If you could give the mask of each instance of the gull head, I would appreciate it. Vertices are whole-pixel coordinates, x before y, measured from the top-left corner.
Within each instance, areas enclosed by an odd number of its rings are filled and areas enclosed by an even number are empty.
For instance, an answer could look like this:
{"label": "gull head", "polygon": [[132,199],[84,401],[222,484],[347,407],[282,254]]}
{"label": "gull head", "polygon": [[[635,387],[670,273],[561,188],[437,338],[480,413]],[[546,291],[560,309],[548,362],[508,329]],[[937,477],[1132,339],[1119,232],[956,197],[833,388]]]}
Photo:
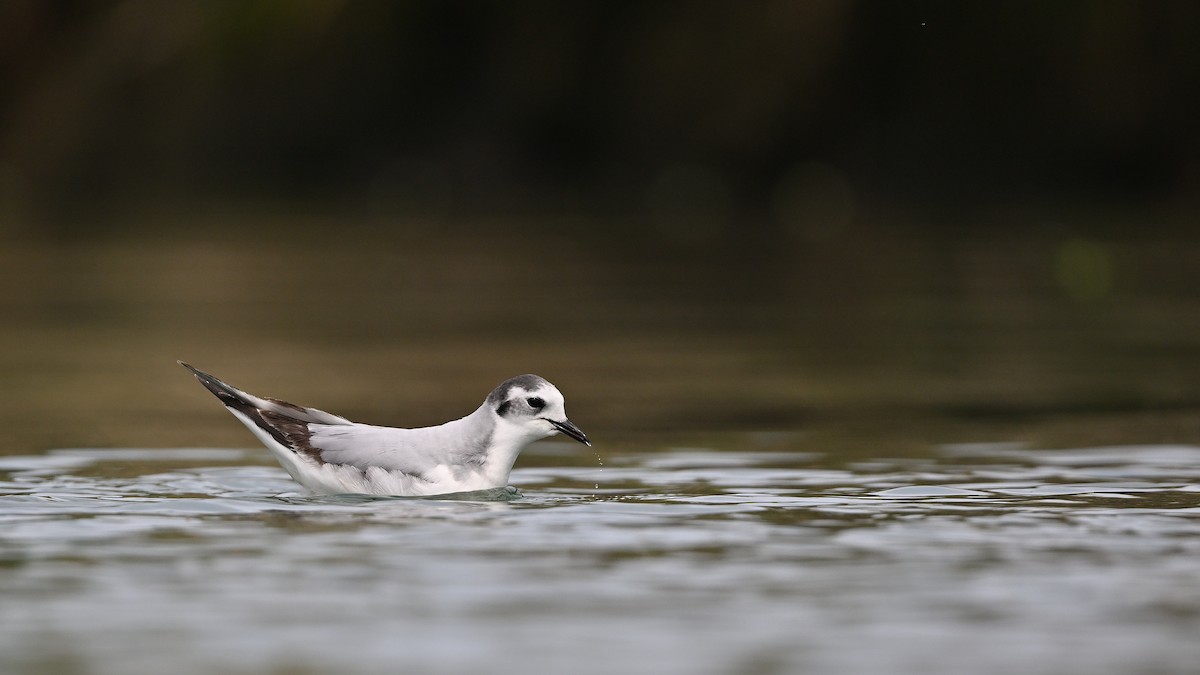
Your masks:
{"label": "gull head", "polygon": [[566,417],[564,397],[554,385],[537,375],[527,374],[511,378],[502,383],[488,395],[485,404],[497,419],[497,423],[532,441],[561,433],[586,445],[592,445],[585,434]]}

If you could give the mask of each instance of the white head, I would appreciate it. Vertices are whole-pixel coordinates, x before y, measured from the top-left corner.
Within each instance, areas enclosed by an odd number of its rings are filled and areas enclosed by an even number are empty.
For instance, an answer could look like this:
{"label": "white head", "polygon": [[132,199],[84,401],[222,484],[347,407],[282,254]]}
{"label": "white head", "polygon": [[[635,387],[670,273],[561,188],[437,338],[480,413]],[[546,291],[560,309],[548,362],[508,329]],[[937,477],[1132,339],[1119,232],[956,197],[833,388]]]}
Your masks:
{"label": "white head", "polygon": [[586,445],[591,445],[585,434],[566,417],[564,397],[554,385],[537,375],[527,374],[508,379],[490,393],[485,402],[497,420],[498,425],[508,426],[521,435],[528,437],[530,441],[548,437],[560,432]]}

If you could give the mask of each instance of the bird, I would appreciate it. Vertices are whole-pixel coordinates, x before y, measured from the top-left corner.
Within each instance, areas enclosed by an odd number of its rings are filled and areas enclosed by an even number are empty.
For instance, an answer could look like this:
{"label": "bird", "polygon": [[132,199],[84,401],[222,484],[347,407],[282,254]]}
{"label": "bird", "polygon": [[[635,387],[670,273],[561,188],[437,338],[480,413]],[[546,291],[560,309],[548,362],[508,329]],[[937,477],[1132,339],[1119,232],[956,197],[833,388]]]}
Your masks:
{"label": "bird", "polygon": [[525,374],[509,378],[493,389],[474,412],[441,425],[410,429],[362,424],[323,411],[246,393],[184,362],[178,361],[266,446],[293,479],[316,495],[355,494],[398,496],[430,496],[507,487],[512,467],[519,453],[530,443],[560,433],[590,447],[588,436],[566,417],[564,399],[559,389],[539,375]]}

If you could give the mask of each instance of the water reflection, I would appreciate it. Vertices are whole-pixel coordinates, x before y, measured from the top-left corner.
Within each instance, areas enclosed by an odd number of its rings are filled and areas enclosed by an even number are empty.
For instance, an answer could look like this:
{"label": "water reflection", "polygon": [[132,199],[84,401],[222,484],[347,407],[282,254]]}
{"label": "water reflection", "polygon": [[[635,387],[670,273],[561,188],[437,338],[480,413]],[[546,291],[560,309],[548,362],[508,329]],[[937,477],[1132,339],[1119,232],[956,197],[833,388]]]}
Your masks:
{"label": "water reflection", "polygon": [[614,453],[601,466],[563,466],[556,446],[535,447],[512,477],[523,493],[511,501],[308,498],[260,450],[82,450],[0,458],[0,668],[6,672],[154,672],[169,663],[177,672],[382,672],[399,666],[435,673],[482,669],[595,672],[652,667],[661,672],[1009,673],[1015,668],[1036,672],[1189,672],[1198,653],[1192,636],[1200,626],[1200,447],[1168,446],[1040,450],[1004,444],[944,447],[929,456],[835,459],[813,449],[736,453],[706,449]]}
{"label": "water reflection", "polygon": [[913,238],[902,231],[852,234],[793,246],[734,233],[714,244],[678,249],[642,239],[631,247],[615,224],[591,240],[556,236],[566,225],[552,220],[474,223],[460,231],[392,237],[355,230],[333,242],[305,230],[283,240],[273,233],[292,230],[290,219],[240,216],[231,223],[209,217],[171,224],[172,237],[128,236],[92,242],[15,241],[0,247],[0,369],[7,385],[0,389],[0,456],[80,445],[123,446],[241,445],[244,431],[218,422],[223,411],[210,408],[173,364],[181,358],[208,365],[244,388],[331,410],[365,422],[408,427],[441,422],[474,409],[481,387],[521,372],[539,372],[572,391],[573,409],[610,443],[642,434],[811,429],[815,426],[879,428],[888,448],[905,439],[925,447],[931,438],[912,422],[1056,422],[1067,416],[1070,432],[1059,439],[1043,434],[1045,427],[1004,429],[977,437],[938,432],[934,440],[1034,440],[1039,446],[1192,441],[1199,437],[1200,380],[1183,365],[1200,361],[1194,274],[1199,247],[1185,242],[1145,240],[1081,248],[1059,233],[1008,238],[986,234],[952,239]]}

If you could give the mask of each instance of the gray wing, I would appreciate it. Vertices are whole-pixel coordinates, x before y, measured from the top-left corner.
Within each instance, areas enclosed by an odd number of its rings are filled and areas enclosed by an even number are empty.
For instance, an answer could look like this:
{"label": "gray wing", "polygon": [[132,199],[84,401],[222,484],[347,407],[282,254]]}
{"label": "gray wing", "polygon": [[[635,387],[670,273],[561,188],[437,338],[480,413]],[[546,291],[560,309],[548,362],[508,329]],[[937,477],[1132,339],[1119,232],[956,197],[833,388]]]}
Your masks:
{"label": "gray wing", "polygon": [[406,429],[359,424],[314,408],[307,408],[276,399],[256,397],[229,385],[211,375],[180,362],[194,374],[200,382],[265,441],[270,440],[318,464],[348,465],[364,470],[373,467],[422,477],[438,466],[483,465],[491,435],[491,420],[482,407],[470,416],[435,427]]}
{"label": "gray wing", "polygon": [[256,397],[229,385],[209,374],[199,370],[184,362],[177,362],[193,373],[200,382],[224,404],[230,408],[247,415],[257,412],[278,414],[299,421],[320,423],[330,425],[349,425],[353,424],[350,420],[313,408],[307,408],[276,399]]}
{"label": "gray wing", "polygon": [[350,465],[364,470],[372,466],[420,477],[440,466],[456,467],[470,465],[481,466],[484,462],[490,436],[490,428],[484,428],[485,417],[473,415],[440,426],[414,429],[405,429],[355,424],[349,426],[305,424],[308,434],[304,440],[307,444],[306,454],[324,463]]}

